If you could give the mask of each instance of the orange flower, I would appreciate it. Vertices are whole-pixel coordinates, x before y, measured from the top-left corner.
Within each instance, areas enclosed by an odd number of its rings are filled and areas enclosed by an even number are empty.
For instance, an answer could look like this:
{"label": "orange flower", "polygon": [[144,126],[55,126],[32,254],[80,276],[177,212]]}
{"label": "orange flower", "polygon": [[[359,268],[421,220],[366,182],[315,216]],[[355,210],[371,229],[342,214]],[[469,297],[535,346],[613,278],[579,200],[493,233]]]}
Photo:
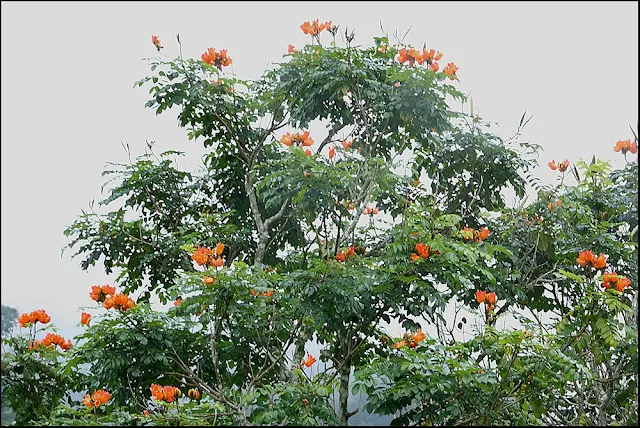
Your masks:
{"label": "orange flower", "polygon": [[616,287],[616,286],[618,282],[618,277],[615,271],[610,273],[605,272],[603,275],[603,286],[604,286],[606,290],[612,287]]}
{"label": "orange flower", "polygon": [[165,401],[171,404],[174,400],[176,395],[180,395],[178,388],[173,386],[163,386],[156,384],[152,384],[150,389],[151,389],[152,398],[158,401]]}
{"label": "orange flower", "polygon": [[269,290],[263,294],[265,295],[263,296],[267,297],[271,297],[274,293],[274,291],[273,290]]}
{"label": "orange flower", "polygon": [[90,322],[91,316],[89,313],[83,312],[81,314],[81,324],[84,325],[89,326]]}
{"label": "orange flower", "polygon": [[203,283],[206,285],[213,285],[215,281],[215,278],[207,276],[203,277]]}
{"label": "orange flower", "polygon": [[161,49],[162,49],[161,43],[159,37],[153,34],[151,39],[153,44],[157,49],[158,51]]}
{"label": "orange flower", "polygon": [[213,48],[208,48],[201,56],[202,60],[207,64],[216,66],[220,71],[223,66],[228,66],[232,64],[232,59],[227,56],[227,49],[222,49],[218,52]]}
{"label": "orange flower", "polygon": [[480,304],[484,302],[486,298],[486,293],[487,292],[478,290],[475,294],[477,302]]}
{"label": "orange flower", "polygon": [[565,172],[568,168],[570,164],[570,162],[566,159],[558,165],[558,170],[561,172]]}
{"label": "orange flower", "polygon": [[328,21],[323,24],[319,24],[319,19],[316,19],[310,23],[307,21],[300,25],[300,27],[304,34],[310,35],[312,36],[316,36],[320,33],[326,29],[332,29],[331,21]]}
{"label": "orange flower", "polygon": [[174,401],[176,393],[178,388],[171,386],[165,386],[163,389],[164,396],[164,400],[168,403],[172,403]]}
{"label": "orange flower", "polygon": [[379,213],[379,211],[378,207],[374,207],[373,209],[373,213],[374,215]]}
{"label": "orange flower", "polygon": [[164,391],[162,386],[157,384],[152,384],[150,388],[151,390],[151,394],[154,399],[158,401],[162,401],[164,398]]}
{"label": "orange flower", "polygon": [[179,298],[175,301],[174,302],[174,306],[176,306],[176,307],[180,305],[182,303],[182,299],[180,298]]}
{"label": "orange flower", "polygon": [[434,62],[430,65],[430,69],[435,72],[437,72],[439,69],[439,64],[436,62]]}
{"label": "orange flower", "polygon": [[414,253],[412,253],[410,258],[411,258],[412,262],[413,261],[421,260],[423,258]]}
{"label": "orange flower", "polygon": [[102,390],[96,390],[91,396],[88,394],[85,395],[83,402],[84,405],[90,408],[95,407],[97,408],[107,403],[111,397],[111,395],[109,392]]}
{"label": "orange flower", "polygon": [[398,349],[404,346],[407,346],[407,342],[404,340],[400,340],[402,341],[396,342],[393,345],[394,348]]}
{"label": "orange flower", "polygon": [[117,294],[113,296],[106,299],[103,304],[103,307],[107,309],[107,310],[113,308],[124,312],[129,309],[135,306],[135,302],[126,294]]}
{"label": "orange flower", "polygon": [[291,54],[295,53],[296,51],[295,47],[294,46],[294,45],[289,44],[288,47],[288,53]]}
{"label": "orange flower", "polygon": [[422,331],[420,328],[416,333],[415,332],[412,338],[415,343],[419,343],[422,341],[426,338],[426,336]]}
{"label": "orange flower", "polygon": [[637,144],[629,139],[627,140],[619,140],[614,147],[614,151],[618,152],[622,151],[622,153],[626,155],[626,154],[629,150],[632,154],[637,154]]}
{"label": "orange flower", "polygon": [[490,233],[489,229],[485,227],[482,227],[479,231],[475,231],[478,233],[474,233],[475,237],[475,241],[480,242],[488,237]]}
{"label": "orange flower", "polygon": [[148,410],[144,409],[146,410],[143,410],[143,414],[146,416],[150,416],[148,415],[150,414]]}
{"label": "orange flower", "polygon": [[344,149],[352,149],[353,139],[350,140],[346,140],[341,143]]}
{"label": "orange flower", "polygon": [[340,262],[345,262],[346,258],[346,253],[342,251],[340,251],[336,256],[336,260],[338,260]]}
{"label": "orange flower", "polygon": [[311,156],[312,154],[311,150],[307,149],[306,149],[304,153],[305,153],[306,156]]}
{"label": "orange flower", "polygon": [[446,75],[452,80],[454,80],[456,72],[459,69],[452,61],[445,66],[443,70]]}
{"label": "orange flower", "polygon": [[555,162],[555,160],[553,160],[549,162],[548,163],[549,168],[555,171],[558,168]]}
{"label": "orange flower", "polygon": [[43,324],[49,323],[51,319],[49,315],[47,314],[45,310],[37,310],[30,313],[23,313],[18,317],[18,321],[21,327],[26,327],[32,324],[39,322]]}
{"label": "orange flower", "polygon": [[592,263],[594,268],[599,269],[605,268],[606,266],[606,259],[607,257],[602,253],[600,253],[598,257],[594,257],[594,258]]}
{"label": "orange flower", "polygon": [[252,287],[250,290],[250,294],[253,296],[256,296],[257,295],[254,289]]}
{"label": "orange flower", "polygon": [[443,54],[439,51],[434,55],[433,60],[438,61],[442,58]]}
{"label": "orange flower", "polygon": [[347,248],[347,257],[351,257],[355,255],[355,247],[352,245]]}
{"label": "orange flower", "polygon": [[48,333],[42,340],[40,343],[45,346],[50,346],[55,345],[59,346],[62,350],[68,350],[72,345],[71,340],[66,340],[61,336],[57,334],[53,333]]}
{"label": "orange flower", "polygon": [[434,49],[430,49],[428,52],[426,49],[423,49],[422,56],[423,60],[430,62],[434,59],[435,55],[435,51]]}
{"label": "orange flower", "polygon": [[333,146],[329,148],[329,152],[328,153],[329,159],[333,159],[335,155],[336,152],[335,147],[334,148]]}
{"label": "orange flower", "polygon": [[107,297],[111,295],[115,294],[116,288],[108,285],[102,286],[92,286],[92,290],[90,293],[90,298],[95,301],[100,303],[104,302]]}
{"label": "orange flower", "polygon": [[423,60],[423,57],[419,51],[413,48],[408,50],[404,48],[398,51],[399,55],[398,60],[400,64],[402,64],[408,61],[410,66],[414,66],[415,62],[418,62],[418,64],[422,64]]}
{"label": "orange flower", "polygon": [[384,54],[385,53],[387,52],[388,48],[389,47],[385,45],[381,45],[383,46],[380,46],[379,51]]}
{"label": "orange flower", "polygon": [[579,255],[577,259],[576,260],[577,262],[581,267],[585,267],[586,264],[592,264],[595,257],[592,251],[588,250],[584,250],[586,251],[579,251]]}
{"label": "orange flower", "polygon": [[630,286],[631,282],[627,277],[622,276],[618,276],[618,280],[616,286],[616,290],[620,292],[624,292],[623,291],[626,287]]}
{"label": "orange flower", "polygon": [[489,292],[491,293],[487,293],[485,298],[485,302],[492,306],[496,303],[497,299],[497,296],[495,292]]}
{"label": "orange flower", "polygon": [[288,146],[294,145],[299,146],[309,146],[313,145],[314,141],[313,139],[309,137],[309,131],[304,131],[302,134],[298,133],[292,135],[288,133],[282,136],[280,140],[282,143]]}
{"label": "orange flower", "polygon": [[218,243],[216,246],[215,253],[218,257],[222,255],[223,251],[224,251],[225,245],[221,243]]}
{"label": "orange flower", "polygon": [[303,364],[307,367],[311,367],[317,360],[312,355],[308,353],[306,358],[302,360],[302,364]]}
{"label": "orange flower", "polygon": [[194,261],[199,265],[206,265],[208,261],[210,256],[212,256],[212,252],[209,248],[205,247],[199,247],[191,256]]}
{"label": "orange flower", "polygon": [[425,259],[429,258],[430,254],[429,253],[430,248],[423,243],[418,243],[420,244],[416,244],[415,248],[421,258],[425,258]]}

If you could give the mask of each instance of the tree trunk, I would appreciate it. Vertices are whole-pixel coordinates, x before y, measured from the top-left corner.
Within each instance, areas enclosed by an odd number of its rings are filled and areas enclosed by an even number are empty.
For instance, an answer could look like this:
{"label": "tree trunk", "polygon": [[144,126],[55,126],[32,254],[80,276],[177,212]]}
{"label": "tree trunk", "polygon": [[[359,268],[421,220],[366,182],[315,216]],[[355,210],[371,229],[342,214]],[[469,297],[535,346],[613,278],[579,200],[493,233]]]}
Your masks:
{"label": "tree trunk", "polygon": [[344,365],[346,366],[342,368],[340,372],[340,385],[339,389],[340,411],[340,425],[347,426],[349,417],[351,416],[348,411],[348,407],[349,390],[350,378],[351,366],[346,364]]}

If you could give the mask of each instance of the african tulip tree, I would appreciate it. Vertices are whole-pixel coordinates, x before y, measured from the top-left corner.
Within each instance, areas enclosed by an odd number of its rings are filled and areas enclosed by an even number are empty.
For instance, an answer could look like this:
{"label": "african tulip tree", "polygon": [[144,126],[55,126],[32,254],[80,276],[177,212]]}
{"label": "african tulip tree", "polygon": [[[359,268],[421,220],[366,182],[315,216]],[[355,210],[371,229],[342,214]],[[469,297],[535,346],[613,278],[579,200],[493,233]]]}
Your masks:
{"label": "african tulip tree", "polygon": [[[354,46],[354,34],[318,20],[300,26],[312,43],[300,48],[290,46],[283,59],[255,81],[241,80],[227,70],[242,54],[207,46],[199,59],[158,59],[151,62],[152,75],[136,85],[150,85],[148,106],[159,114],[173,107],[189,137],[208,147],[204,172],[181,172],[170,159],[177,151],[143,157],[105,172],[118,179],[101,205],[110,207],[123,197],[123,206],[103,214],[83,214],[67,231],[85,269],[103,257],[106,272],[118,268],[121,293],[91,293],[108,313],[81,315],[86,329],[65,370],[80,377],[88,392],[108,391],[110,404],[160,423],[206,421],[215,424],[346,424],[360,409],[348,407],[354,370],[357,389],[370,395],[368,411],[396,415],[397,422],[438,424],[619,422],[621,417],[612,405],[614,399],[628,407],[637,397],[636,343],[630,338],[637,324],[637,268],[631,263],[637,252],[637,206],[629,203],[637,164],[630,164],[613,178],[601,163],[582,164],[584,179],[571,188],[564,179],[570,164],[563,162],[561,185],[540,189],[539,200],[525,208],[507,209],[501,192],[509,187],[522,198],[536,146],[499,139],[477,115],[460,113],[450,106],[466,98],[455,88],[459,67],[438,49],[417,49],[379,36],[370,47]],[[153,292],[175,304],[166,314],[152,311],[147,302]],[[480,322],[470,341],[460,337],[468,319],[457,320],[460,309]],[[499,331],[497,320],[510,313],[529,329]],[[386,327],[397,321],[407,332],[395,340]],[[636,231],[631,237],[610,231],[624,224]],[[167,49],[156,35],[151,40],[156,50]],[[617,195],[603,207],[603,191]],[[593,401],[597,402],[596,421],[589,419]],[[315,355],[309,352],[309,340],[321,349]],[[91,408],[97,418],[101,392]],[[536,319],[532,325],[523,314],[526,308]],[[125,293],[141,293],[135,304]],[[125,221],[127,211],[138,217]]]}

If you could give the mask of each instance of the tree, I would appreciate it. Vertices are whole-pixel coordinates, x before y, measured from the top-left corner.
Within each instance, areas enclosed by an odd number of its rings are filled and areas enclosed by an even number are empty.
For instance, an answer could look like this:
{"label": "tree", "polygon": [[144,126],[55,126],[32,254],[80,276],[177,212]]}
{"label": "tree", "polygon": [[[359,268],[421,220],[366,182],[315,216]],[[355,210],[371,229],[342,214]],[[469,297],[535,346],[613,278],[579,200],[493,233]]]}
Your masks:
{"label": "tree", "polygon": [[[199,59],[158,59],[151,62],[152,75],[135,84],[150,87],[147,105],[159,114],[173,108],[190,139],[198,139],[209,149],[203,171],[183,172],[171,160],[181,152],[147,153],[128,164],[112,165],[103,173],[111,177],[108,197],[100,203],[106,213],[84,213],[65,232],[84,270],[103,259],[106,273],[118,269],[119,288],[94,285],[90,297],[103,307],[86,331],[68,353],[62,374],[88,393],[84,410],[62,405],[52,413],[31,412],[30,419],[53,424],[108,423],[293,424],[346,424],[360,409],[348,408],[352,388],[369,395],[367,411],[394,416],[394,423],[465,424],[471,423],[538,424],[612,423],[638,421],[630,410],[637,397],[637,304],[636,290],[637,222],[637,162],[610,174],[604,162],[580,163],[572,169],[578,185],[564,184],[570,162],[560,162],[561,185],[540,188],[537,202],[508,210],[501,192],[509,187],[522,198],[538,147],[494,135],[478,115],[452,110],[450,102],[467,100],[454,86],[458,67],[451,61],[440,72],[442,53],[376,37],[372,47],[354,46],[354,32],[345,31],[340,44],[338,26],[316,21],[300,26],[312,43],[289,53],[256,81],[245,81],[223,71],[232,61],[226,50],[207,49]],[[175,306],[165,313],[154,312],[147,303],[153,292]],[[525,329],[499,329],[498,319],[514,316]],[[395,320],[408,331],[400,338],[392,338],[384,327]],[[468,317],[480,320],[476,333],[467,332]],[[310,340],[321,349],[313,355],[307,350]],[[325,125],[324,135],[306,129]],[[156,35],[151,40],[159,52],[163,48]],[[637,150],[637,137],[624,152]],[[325,30],[333,40],[323,46]],[[127,294],[141,292],[136,303]],[[424,333],[434,326],[435,337]]]}

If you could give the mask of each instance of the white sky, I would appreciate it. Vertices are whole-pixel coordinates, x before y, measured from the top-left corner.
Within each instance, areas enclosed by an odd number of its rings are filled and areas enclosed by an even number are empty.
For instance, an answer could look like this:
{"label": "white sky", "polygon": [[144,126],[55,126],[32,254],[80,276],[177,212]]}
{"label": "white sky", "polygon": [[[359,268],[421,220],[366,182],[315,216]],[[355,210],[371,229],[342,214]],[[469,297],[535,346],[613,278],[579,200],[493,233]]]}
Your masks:
{"label": "white sky", "polygon": [[409,2],[259,2],[181,2],[107,3],[1,2],[1,104],[2,108],[1,183],[1,278],[2,304],[18,307],[21,312],[45,308],[64,336],[72,336],[77,330],[82,305],[94,303],[88,297],[91,285],[113,283],[116,275],[106,276],[98,265],[87,273],[79,268],[80,259],[60,258],[60,250],[68,241],[62,232],[93,199],[100,200],[101,172],[107,161],[126,161],[121,142],[129,142],[135,156],[143,153],[145,140],[156,140],[155,151],[174,149],[188,152],[188,158],[180,163],[183,168],[196,168],[203,150],[200,143],[188,142],[185,131],[177,127],[175,113],[169,112],[158,117],[144,106],[148,96],[145,89],[132,89],[133,82],[149,74],[148,64],[140,59],[156,55],[149,37],[159,35],[169,57],[177,55],[176,33],[180,33],[185,57],[198,57],[207,47],[226,48],[233,59],[232,71],[242,78],[257,78],[270,62],[279,61],[290,43],[299,47],[309,40],[298,28],[302,22],[316,18],[356,29],[356,42],[368,45],[380,32],[380,20],[387,32],[403,34],[411,27],[406,41],[420,48],[424,42],[444,53],[443,64],[452,60],[459,66],[460,90],[471,95],[481,116],[502,126],[494,131],[508,137],[525,110],[535,115],[521,138],[544,146],[538,175],[549,183],[557,176],[545,166],[549,159],[602,158],[622,167],[622,156],[611,150],[616,141],[633,137],[628,126],[638,121],[638,2],[519,3]]}

